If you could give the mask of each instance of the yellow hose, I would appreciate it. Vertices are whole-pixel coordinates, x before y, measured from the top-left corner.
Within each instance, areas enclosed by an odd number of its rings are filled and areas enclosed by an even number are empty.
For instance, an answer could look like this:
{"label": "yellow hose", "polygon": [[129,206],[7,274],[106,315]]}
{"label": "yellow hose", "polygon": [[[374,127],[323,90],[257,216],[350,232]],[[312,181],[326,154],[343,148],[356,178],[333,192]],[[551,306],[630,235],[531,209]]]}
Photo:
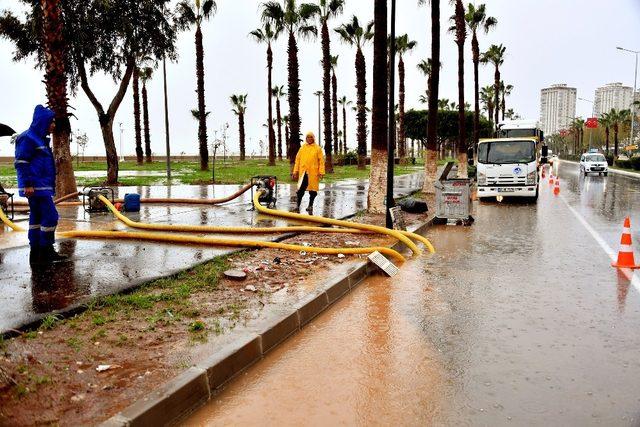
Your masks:
{"label": "yellow hose", "polygon": [[26,230],[12,222],[6,215],[2,209],[0,207],[0,220],[7,226],[15,231],[22,232],[26,231]]}
{"label": "yellow hose", "polygon": [[197,232],[206,233],[241,233],[250,234],[300,232],[346,233],[360,234],[371,233],[367,231],[358,229],[340,229],[324,227],[304,226],[264,227],[234,227],[212,226],[184,225],[162,224],[153,224],[137,222],[130,219],[117,210],[115,206],[105,197],[99,194],[99,198],[112,213],[122,222],[128,226],[133,228],[150,230],[163,231]]}
{"label": "yellow hose", "polygon": [[59,233],[59,236],[69,238],[123,239],[149,241],[153,241],[216,246],[267,248],[280,249],[299,252],[304,251],[313,253],[329,255],[348,254],[369,254],[376,251],[396,259],[397,261],[404,262],[405,258],[395,250],[385,247],[349,248],[334,248],[312,247],[274,242],[237,239],[226,239],[159,233],[137,232],[97,231],[68,231]]}
{"label": "yellow hose", "polygon": [[262,206],[259,202],[259,198],[263,191],[259,190],[254,193],[253,203],[256,209],[260,212],[268,215],[326,224],[371,231],[391,236],[403,242],[406,246],[410,248],[415,255],[420,255],[421,251],[409,237],[405,233],[419,240],[416,234],[408,232],[400,232],[396,230],[390,230],[384,227],[367,224],[355,223],[336,219],[302,214],[272,209]]}

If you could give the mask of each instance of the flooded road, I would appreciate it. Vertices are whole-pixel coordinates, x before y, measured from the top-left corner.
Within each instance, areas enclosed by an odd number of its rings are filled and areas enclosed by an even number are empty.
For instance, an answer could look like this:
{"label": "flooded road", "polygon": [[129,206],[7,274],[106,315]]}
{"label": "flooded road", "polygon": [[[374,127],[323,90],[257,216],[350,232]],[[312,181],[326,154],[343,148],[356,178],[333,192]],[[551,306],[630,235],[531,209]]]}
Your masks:
{"label": "flooded road", "polygon": [[[44,317],[51,312],[63,311],[82,305],[96,296],[107,295],[129,289],[157,278],[171,275],[237,249],[227,247],[214,247],[114,240],[63,240],[58,243],[59,251],[68,256],[70,261],[33,272],[28,263],[29,251],[27,233],[10,231],[0,225],[0,332],[15,329]],[[251,209],[251,191],[221,206],[143,204],[139,213],[125,213],[133,221],[153,223],[259,227],[272,227],[301,224],[301,222],[263,215]],[[322,186],[315,204],[315,214],[338,219],[350,216],[365,208],[368,184],[366,180],[346,180]],[[115,194],[121,198],[127,193],[137,193],[146,198],[222,198],[234,193],[241,187],[237,185],[181,186],[119,187]],[[73,230],[110,230],[136,232],[115,219],[110,213],[87,214],[82,207],[60,207],[60,231]],[[395,177],[397,195],[404,195],[421,188],[423,179],[421,173]],[[289,211],[295,204],[295,184],[280,184],[277,208]],[[233,234],[219,235],[208,233],[200,236],[268,240],[278,239],[279,235]],[[24,226],[28,217],[20,214],[17,218],[18,224]],[[309,202],[305,196],[303,207]]]}
{"label": "flooded road", "polygon": [[617,251],[624,217],[630,214],[637,255],[640,241],[640,180],[613,174],[608,177],[580,177],[574,164],[561,163],[562,192],[557,198],[545,181],[537,205],[511,202],[476,204],[476,223],[471,227],[435,227],[428,233],[438,252],[433,257],[409,261],[393,280],[376,276],[366,282],[236,380],[184,425],[378,425],[637,425],[640,419],[640,304],[637,274],[622,274],[611,267],[607,246]]}

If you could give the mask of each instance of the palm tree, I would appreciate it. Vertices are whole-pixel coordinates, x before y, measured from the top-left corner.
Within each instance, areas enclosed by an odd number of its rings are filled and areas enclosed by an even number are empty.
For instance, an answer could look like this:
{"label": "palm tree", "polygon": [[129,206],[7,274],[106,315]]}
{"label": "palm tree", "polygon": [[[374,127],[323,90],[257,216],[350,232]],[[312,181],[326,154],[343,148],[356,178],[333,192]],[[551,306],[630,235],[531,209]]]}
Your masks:
{"label": "palm tree", "polygon": [[490,63],[494,65],[495,69],[494,78],[494,102],[495,116],[494,118],[495,134],[497,137],[497,132],[499,120],[500,102],[500,81],[501,83],[500,67],[504,62],[506,48],[502,44],[498,45],[492,44],[487,51],[483,53],[480,61],[484,64]]}
{"label": "palm tree", "polygon": [[487,111],[488,116],[489,120],[492,120],[494,116],[495,104],[495,89],[493,85],[489,85],[482,88],[480,94],[480,98],[483,105],[483,109]]}
{"label": "palm tree", "polygon": [[143,67],[140,72],[140,79],[142,82],[142,98],[143,120],[144,139],[145,147],[145,155],[147,164],[152,162],[152,155],[150,137],[149,112],[148,109],[148,95],[146,86],[147,82],[151,80],[153,73],[153,67]]}
{"label": "palm tree", "polygon": [[619,110],[613,109],[608,113],[614,132],[614,157],[617,158],[618,156],[619,140],[619,136],[620,126],[621,126],[627,123],[631,120],[631,112],[629,109]]}
{"label": "palm tree", "polygon": [[472,57],[474,69],[474,91],[475,109],[473,129],[473,136],[474,148],[479,141],[480,123],[480,101],[479,78],[479,73],[480,51],[478,38],[477,36],[478,30],[483,30],[486,35],[491,29],[497,25],[497,18],[487,16],[486,11],[486,5],[482,4],[476,7],[473,3],[469,3],[467,7],[467,11],[465,18],[467,25],[472,34],[472,39],[471,43],[472,51]]}
{"label": "palm tree", "polygon": [[507,96],[511,95],[512,91],[514,88],[514,86],[509,84],[507,85],[506,86],[502,80],[500,85],[501,93],[501,100],[502,118],[503,122],[505,120],[506,104],[505,100],[506,96]]}
{"label": "palm tree", "polygon": [[347,100],[346,96],[342,96],[337,102],[342,106],[342,117],[343,125],[342,134],[343,136],[341,153],[345,156],[348,150],[347,147],[347,122],[346,109],[350,104],[351,106],[352,102]]}
{"label": "palm tree", "polygon": [[514,110],[510,108],[505,113],[505,117],[510,120],[515,120],[515,119],[517,115]]}
{"label": "palm tree", "polygon": [[318,0],[318,15],[320,23],[321,31],[322,61],[323,75],[323,130],[325,145],[325,169],[327,173],[333,173],[333,168],[332,151],[336,151],[333,142],[337,128],[334,132],[331,122],[332,118],[331,76],[332,62],[330,43],[330,36],[328,26],[328,20],[342,13],[345,0]]}
{"label": "palm tree", "polygon": [[451,104],[449,99],[445,98],[438,100],[438,109],[441,110],[447,111],[451,109]]}
{"label": "palm tree", "polygon": [[140,70],[137,64],[133,68],[132,85],[133,104],[135,139],[135,150],[138,165],[142,165],[144,160],[143,155],[141,131],[141,122],[140,115],[141,117],[140,99],[139,80]]}
{"label": "palm tree", "polygon": [[299,111],[300,93],[298,50],[296,36],[303,37],[311,37],[317,35],[317,28],[309,22],[320,12],[317,5],[305,3],[297,5],[295,0],[285,0],[277,1],[273,0],[262,4],[262,22],[270,22],[273,26],[282,27],[288,34],[288,96],[290,123],[290,136],[288,153],[291,169],[295,161],[295,157],[300,147],[301,138],[300,133],[300,115]]}
{"label": "palm tree", "polygon": [[388,111],[388,98],[389,88],[388,81],[389,67],[387,61],[388,57],[387,14],[387,0],[374,0],[374,32],[373,43],[374,47],[373,60],[373,69],[371,129],[371,162],[367,203],[367,208],[370,213],[380,214],[385,212],[385,190],[387,174],[387,163],[388,153],[387,149],[388,129],[389,124],[388,120],[389,114],[393,114],[393,111]]}
{"label": "palm tree", "polygon": [[276,147],[275,134],[273,126],[273,114],[272,97],[273,93],[272,80],[273,61],[272,42],[276,40],[280,34],[282,30],[281,24],[275,21],[273,25],[268,21],[263,24],[263,28],[260,28],[253,31],[249,34],[259,43],[265,43],[267,46],[267,64],[268,76],[267,80],[268,94],[268,148],[269,166],[275,166],[276,152]]}
{"label": "palm tree", "polygon": [[402,162],[406,159],[406,131],[404,122],[405,110],[405,66],[403,56],[408,53],[416,47],[417,42],[409,39],[408,35],[406,34],[396,38],[396,51],[398,55],[398,69],[399,83],[398,100],[399,109],[398,118],[398,126],[399,130],[398,135],[398,155]]}
{"label": "palm tree", "polygon": [[290,132],[290,122],[289,115],[284,115],[282,118],[282,123],[284,124],[285,130],[285,135],[286,153],[289,153]]}
{"label": "palm tree", "polygon": [[40,2],[42,8],[43,42],[45,66],[45,73],[44,78],[49,105],[56,115],[56,128],[53,133],[52,138],[53,153],[56,160],[56,195],[62,196],[77,192],[77,187],[70,149],[70,138],[71,130],[68,111],[67,84],[67,75],[65,67],[65,42],[63,34],[63,24],[60,0],[44,0]]}
{"label": "palm tree", "polygon": [[216,8],[216,2],[213,0],[194,0],[194,2],[187,0],[183,0],[177,4],[178,23],[178,27],[182,29],[186,29],[195,25],[196,65],[197,88],[199,119],[198,133],[200,162],[200,170],[208,170],[208,151],[207,138],[206,115],[204,80],[204,59],[203,36],[201,26],[202,22],[215,14]]}
{"label": "palm tree", "polygon": [[424,94],[419,95],[418,101],[422,104],[427,104],[428,102],[428,89],[426,89]]}
{"label": "palm tree", "polygon": [[338,55],[334,55],[336,56],[331,56],[331,63],[332,75],[331,79],[332,85],[332,126],[334,146],[333,149],[333,154],[336,155],[341,152],[341,147],[338,138],[338,110],[337,103],[338,105],[337,88],[337,81],[336,72],[338,61]]}
{"label": "palm tree", "polygon": [[247,106],[247,94],[243,94],[235,95],[235,94],[230,97],[231,102],[233,106],[232,111],[238,116],[239,134],[240,156],[240,161],[245,161],[245,129],[244,118]]}
{"label": "palm tree", "polygon": [[613,124],[613,121],[611,117],[610,113],[606,113],[602,114],[599,120],[599,124],[605,129],[605,139],[606,155],[609,155],[610,137],[610,130]]}
{"label": "palm tree", "polygon": [[438,143],[437,134],[439,86],[441,61],[440,63],[440,0],[423,0],[419,0],[419,4],[424,4],[429,1],[431,5],[431,71],[430,76],[427,131],[426,157],[425,162],[425,180],[422,192],[432,194],[435,192],[434,184],[436,179]]}
{"label": "palm tree", "polygon": [[276,101],[277,139],[277,148],[278,160],[282,161],[282,123],[281,106],[280,101],[282,97],[287,96],[283,85],[279,86],[274,86],[272,90],[272,94]]}
{"label": "palm tree", "polygon": [[458,171],[458,176],[467,178],[467,149],[466,126],[464,89],[464,45],[467,37],[466,12],[462,0],[455,0],[455,14],[449,19],[455,24],[448,30],[455,34],[455,40],[458,50],[458,141],[457,145]]}
{"label": "palm tree", "polygon": [[335,30],[340,36],[343,42],[347,43],[356,48],[355,66],[357,99],[356,104],[357,128],[357,137],[358,169],[362,170],[366,168],[367,145],[367,118],[366,95],[366,62],[362,49],[365,44],[373,38],[373,34],[372,29],[374,24],[371,22],[364,27],[360,26],[357,16],[353,16],[350,22],[343,24]]}

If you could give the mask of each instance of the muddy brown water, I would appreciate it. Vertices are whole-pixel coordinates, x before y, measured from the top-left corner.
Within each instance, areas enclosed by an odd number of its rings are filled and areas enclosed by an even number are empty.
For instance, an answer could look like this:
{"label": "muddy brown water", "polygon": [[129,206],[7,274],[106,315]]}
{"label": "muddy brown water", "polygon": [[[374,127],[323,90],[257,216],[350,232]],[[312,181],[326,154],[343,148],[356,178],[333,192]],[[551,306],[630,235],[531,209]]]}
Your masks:
{"label": "muddy brown water", "polygon": [[617,250],[624,216],[631,215],[637,254],[640,241],[640,194],[638,181],[617,175],[581,178],[573,164],[561,164],[562,198],[553,195],[550,187],[543,185],[537,205],[512,201],[475,204],[477,222],[470,228],[440,226],[428,232],[438,251],[437,255],[408,262],[395,279],[371,278],[225,388],[183,424],[187,426],[248,425],[554,425],[638,425],[640,416],[640,296],[636,281],[610,267],[610,259],[568,206],[580,215],[602,240]]}

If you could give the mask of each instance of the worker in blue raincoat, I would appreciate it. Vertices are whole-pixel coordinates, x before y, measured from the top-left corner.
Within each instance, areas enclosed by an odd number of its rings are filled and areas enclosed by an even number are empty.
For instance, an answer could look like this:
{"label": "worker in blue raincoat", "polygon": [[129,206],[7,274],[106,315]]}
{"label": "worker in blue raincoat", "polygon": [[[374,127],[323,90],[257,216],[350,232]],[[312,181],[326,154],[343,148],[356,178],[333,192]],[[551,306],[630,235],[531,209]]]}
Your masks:
{"label": "worker in blue raincoat", "polygon": [[31,249],[29,262],[33,265],[44,265],[64,261],[66,257],[57,253],[54,248],[55,234],[59,216],[53,201],[55,190],[55,164],[50,142],[49,135],[55,130],[55,112],[39,104],[34,111],[33,120],[29,129],[18,136],[16,140],[15,161],[20,196],[27,197],[30,209],[29,226],[28,236]]}

